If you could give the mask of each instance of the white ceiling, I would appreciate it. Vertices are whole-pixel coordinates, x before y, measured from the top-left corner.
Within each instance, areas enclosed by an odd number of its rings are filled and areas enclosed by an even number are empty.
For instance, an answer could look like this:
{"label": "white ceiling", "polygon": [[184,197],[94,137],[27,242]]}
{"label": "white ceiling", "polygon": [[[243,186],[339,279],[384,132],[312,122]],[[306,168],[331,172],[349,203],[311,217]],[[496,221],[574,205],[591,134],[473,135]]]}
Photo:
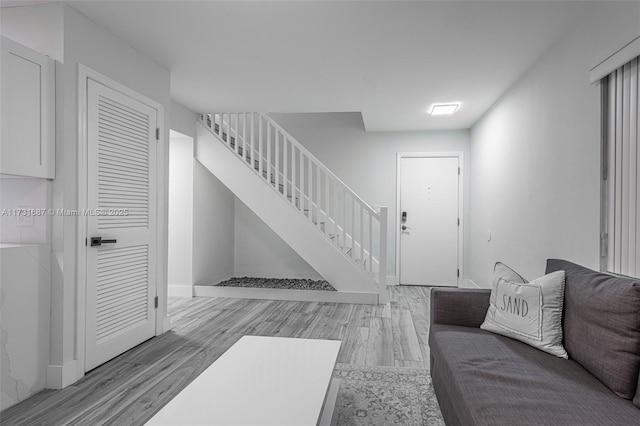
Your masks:
{"label": "white ceiling", "polygon": [[[468,128],[548,49],[563,35],[588,7],[587,3],[572,1],[470,1],[412,1],[299,1],[295,2],[249,1],[70,1],[71,5],[87,17],[125,40],[136,49],[171,71],[171,93],[173,99],[198,112],[223,111],[318,112],[361,111],[367,130],[407,130]],[[463,102],[456,115],[432,117],[425,113],[435,102]]]}

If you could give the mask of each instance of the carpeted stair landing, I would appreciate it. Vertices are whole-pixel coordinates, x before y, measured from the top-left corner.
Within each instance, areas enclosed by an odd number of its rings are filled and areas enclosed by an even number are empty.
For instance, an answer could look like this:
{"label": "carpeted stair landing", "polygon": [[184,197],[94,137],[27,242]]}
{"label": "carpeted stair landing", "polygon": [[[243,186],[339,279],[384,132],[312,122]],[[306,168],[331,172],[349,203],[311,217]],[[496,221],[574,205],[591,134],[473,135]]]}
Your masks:
{"label": "carpeted stair landing", "polygon": [[193,286],[193,295],[199,297],[218,297],[269,300],[340,303],[378,304],[378,295],[373,290],[371,293],[339,291],[328,282],[324,280],[241,277],[235,277],[217,284],[202,284]]}
{"label": "carpeted stair landing", "polygon": [[265,278],[243,277],[239,278],[235,277],[217,284],[216,286],[227,287],[260,288],[291,290],[305,290],[328,291],[335,291],[337,290],[326,281],[322,280],[300,279],[287,279]]}

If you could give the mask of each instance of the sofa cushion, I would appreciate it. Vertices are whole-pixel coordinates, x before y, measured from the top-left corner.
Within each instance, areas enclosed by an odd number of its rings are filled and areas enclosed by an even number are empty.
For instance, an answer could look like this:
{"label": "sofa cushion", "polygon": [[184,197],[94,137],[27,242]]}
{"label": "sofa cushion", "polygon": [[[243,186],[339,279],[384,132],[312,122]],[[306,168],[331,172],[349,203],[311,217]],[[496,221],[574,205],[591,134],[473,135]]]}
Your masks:
{"label": "sofa cushion", "polygon": [[530,282],[512,282],[508,273],[506,279],[500,270],[495,271],[489,309],[481,328],[496,333],[519,340],[541,350],[563,358],[568,358],[567,353],[562,345],[562,316],[564,292],[564,271],[557,271],[539,278]]}
{"label": "sofa cushion", "polygon": [[621,397],[629,399],[633,398],[636,392],[640,368],[640,279],[620,277],[594,271],[564,260],[548,259],[546,273],[561,270],[566,272],[564,323],[564,345],[570,357],[579,363]]}
{"label": "sofa cushion", "polygon": [[434,324],[438,323],[471,327],[478,328],[484,320],[490,303],[490,289],[449,288],[445,287],[433,287],[430,291],[430,324]]}
{"label": "sofa cushion", "polygon": [[431,327],[429,342],[433,360],[432,375],[438,376],[437,385],[445,389],[435,389],[439,398],[446,399],[445,404],[451,405],[447,411],[453,418],[447,418],[447,424],[481,425],[623,425],[640,424],[640,411],[628,400],[620,398],[575,361],[552,356],[518,341],[475,328],[436,324]]}

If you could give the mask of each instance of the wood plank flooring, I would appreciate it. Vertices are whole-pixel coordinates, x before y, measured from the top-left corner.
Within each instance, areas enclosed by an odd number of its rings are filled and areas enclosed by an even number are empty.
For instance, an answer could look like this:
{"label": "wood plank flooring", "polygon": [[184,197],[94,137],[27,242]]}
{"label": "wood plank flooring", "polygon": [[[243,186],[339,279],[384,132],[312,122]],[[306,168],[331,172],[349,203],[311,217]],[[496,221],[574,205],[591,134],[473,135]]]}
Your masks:
{"label": "wood plank flooring", "polygon": [[427,345],[429,309],[429,287],[392,286],[391,291],[391,303],[379,306],[367,305],[218,298],[170,298],[169,303],[169,314],[172,318],[172,330],[148,341],[91,371],[80,381],[62,390],[45,390],[0,413],[0,422],[4,425],[141,425],[213,362],[243,335],[254,335],[343,340],[338,363],[429,368],[429,350]]}

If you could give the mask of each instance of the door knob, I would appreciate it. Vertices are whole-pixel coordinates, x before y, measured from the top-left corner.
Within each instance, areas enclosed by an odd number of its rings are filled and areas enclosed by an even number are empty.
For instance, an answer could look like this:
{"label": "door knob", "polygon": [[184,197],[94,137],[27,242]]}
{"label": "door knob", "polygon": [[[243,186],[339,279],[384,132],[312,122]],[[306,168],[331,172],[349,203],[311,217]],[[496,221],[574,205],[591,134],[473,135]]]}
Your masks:
{"label": "door knob", "polygon": [[117,243],[117,239],[102,239],[102,237],[91,237],[90,243],[91,241],[91,247],[98,247],[103,245],[101,244],[113,244]]}

